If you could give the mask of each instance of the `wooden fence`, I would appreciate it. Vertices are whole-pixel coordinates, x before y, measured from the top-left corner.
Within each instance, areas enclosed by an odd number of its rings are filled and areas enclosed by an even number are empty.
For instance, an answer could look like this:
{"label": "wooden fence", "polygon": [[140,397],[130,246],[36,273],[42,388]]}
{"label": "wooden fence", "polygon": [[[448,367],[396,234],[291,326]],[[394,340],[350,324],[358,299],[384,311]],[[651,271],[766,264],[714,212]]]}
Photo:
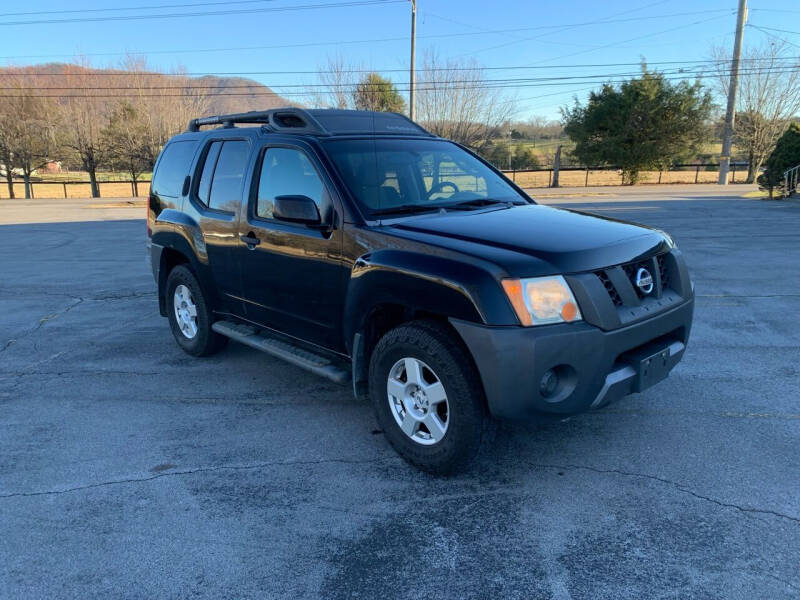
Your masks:
{"label": "wooden fence", "polygon": [[[637,184],[696,184],[717,182],[719,170],[719,163],[703,163],[701,164],[679,164],[662,171],[641,171]],[[559,171],[559,187],[613,186],[623,184],[621,168],[617,167],[561,167]],[[503,173],[522,188],[547,188],[552,186],[553,168],[543,169],[503,170]],[[747,163],[731,163],[730,182],[737,183],[737,174],[740,182],[744,182],[747,172]]]}
{"label": "wooden fence", "polygon": [[[91,187],[89,181],[31,181],[32,198],[91,198]],[[130,180],[99,181],[98,184],[101,197],[111,198],[134,197],[134,185]],[[138,180],[138,196],[145,197],[149,194],[150,180]],[[15,198],[25,198],[25,187],[23,181],[15,180],[14,185]],[[0,198],[9,198],[9,192],[7,183],[3,178],[0,182]]]}
{"label": "wooden fence", "polygon": [[[680,164],[663,171],[644,171],[640,173],[639,184],[678,184],[713,183],[717,182],[719,163],[704,163],[702,164]],[[559,182],[561,187],[609,186],[622,184],[622,171],[617,167],[570,167],[560,167]],[[31,181],[32,197],[37,198],[91,198],[91,189],[88,181]],[[507,176],[522,188],[548,188],[552,185],[553,168],[543,169],[502,170]],[[98,182],[101,197],[110,198],[135,196],[133,182],[126,180]],[[732,163],[730,181],[736,183],[738,174],[740,183],[744,181],[747,171],[747,163]],[[138,196],[145,197],[149,194],[150,180],[139,180],[138,185]],[[14,190],[16,198],[24,198],[25,194],[23,181],[15,181]],[[0,181],[0,198],[9,198],[8,188],[5,181]]]}

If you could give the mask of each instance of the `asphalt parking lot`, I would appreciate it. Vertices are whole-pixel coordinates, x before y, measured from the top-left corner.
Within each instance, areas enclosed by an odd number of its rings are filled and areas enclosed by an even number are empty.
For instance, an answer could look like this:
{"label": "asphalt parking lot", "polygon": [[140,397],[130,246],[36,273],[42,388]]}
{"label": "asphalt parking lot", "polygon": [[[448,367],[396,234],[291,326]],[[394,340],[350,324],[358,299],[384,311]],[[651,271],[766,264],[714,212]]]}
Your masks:
{"label": "asphalt parking lot", "polygon": [[693,335],[683,361],[665,382],[605,409],[551,424],[504,424],[494,448],[469,474],[442,480],[415,471],[398,458],[377,430],[371,410],[343,388],[234,343],[212,359],[194,359],[180,352],[157,308],[152,277],[145,263],[143,209],[74,203],[60,217],[58,201],[0,202],[0,251],[0,598],[520,598],[670,598],[800,598],[800,202],[744,199],[703,186],[544,197],[543,201],[658,226],[670,232],[688,259],[698,295]]}

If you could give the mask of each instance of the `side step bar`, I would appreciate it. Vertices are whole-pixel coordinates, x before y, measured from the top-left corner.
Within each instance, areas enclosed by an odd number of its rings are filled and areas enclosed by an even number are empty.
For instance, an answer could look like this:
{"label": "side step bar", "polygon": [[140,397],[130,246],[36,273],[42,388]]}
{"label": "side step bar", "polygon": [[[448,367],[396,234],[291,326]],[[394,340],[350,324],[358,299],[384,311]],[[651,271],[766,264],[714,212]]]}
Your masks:
{"label": "side step bar", "polygon": [[264,352],[340,384],[344,384],[350,381],[351,375],[349,370],[338,365],[326,357],[297,346],[288,341],[260,331],[250,326],[229,321],[218,321],[212,324],[212,329],[216,332],[229,338]]}

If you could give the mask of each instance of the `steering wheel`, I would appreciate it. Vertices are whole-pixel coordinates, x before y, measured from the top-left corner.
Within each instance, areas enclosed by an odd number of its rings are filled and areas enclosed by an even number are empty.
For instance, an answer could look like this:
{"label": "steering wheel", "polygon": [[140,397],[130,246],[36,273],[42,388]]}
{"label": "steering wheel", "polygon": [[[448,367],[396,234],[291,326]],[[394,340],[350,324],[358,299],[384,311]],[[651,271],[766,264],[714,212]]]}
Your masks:
{"label": "steering wheel", "polygon": [[456,184],[452,182],[448,181],[442,181],[432,186],[431,190],[427,193],[429,198],[433,195],[437,193],[442,192],[445,187],[450,187],[453,189],[453,193],[457,193],[461,191]]}

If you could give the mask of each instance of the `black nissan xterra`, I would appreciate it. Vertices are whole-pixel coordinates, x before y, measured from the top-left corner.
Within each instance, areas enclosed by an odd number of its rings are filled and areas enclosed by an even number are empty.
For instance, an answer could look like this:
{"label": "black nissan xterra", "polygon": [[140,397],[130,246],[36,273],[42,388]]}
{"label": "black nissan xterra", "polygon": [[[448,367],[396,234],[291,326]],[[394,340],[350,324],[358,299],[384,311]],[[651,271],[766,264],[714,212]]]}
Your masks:
{"label": "black nissan xterra", "polygon": [[231,338],[340,383],[351,382],[356,396],[370,398],[387,439],[404,458],[420,468],[441,474],[463,468],[486,440],[493,421],[549,413],[565,415],[600,407],[626,394],[642,391],[664,378],[682,357],[692,322],[694,292],[684,260],[669,236],[658,230],[538,204],[484,160],[459,145],[432,135],[400,114],[289,108],[191,120],[187,131],[170,139],[156,163],[148,207],[147,236],[161,315],[167,316],[177,343],[189,354],[200,356],[216,353]]}

